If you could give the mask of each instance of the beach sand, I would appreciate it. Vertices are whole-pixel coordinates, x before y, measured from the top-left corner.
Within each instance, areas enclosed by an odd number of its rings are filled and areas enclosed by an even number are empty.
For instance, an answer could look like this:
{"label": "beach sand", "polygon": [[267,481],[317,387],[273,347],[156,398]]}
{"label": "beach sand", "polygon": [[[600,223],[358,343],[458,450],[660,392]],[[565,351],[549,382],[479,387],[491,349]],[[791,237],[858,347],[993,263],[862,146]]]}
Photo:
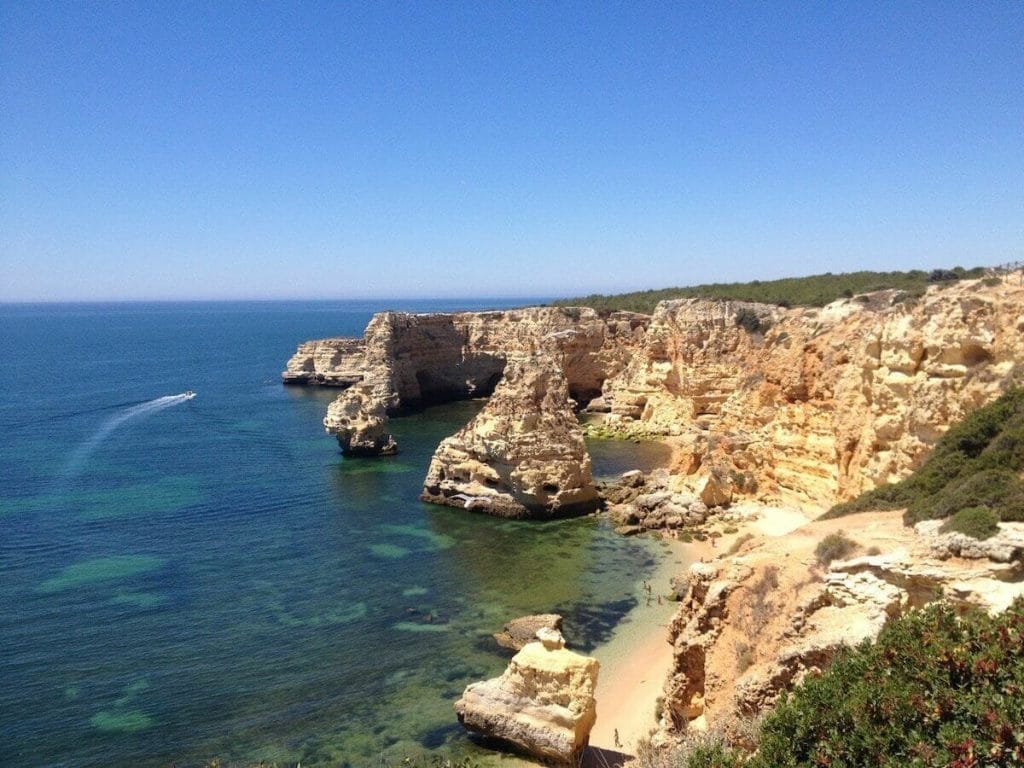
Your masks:
{"label": "beach sand", "polygon": [[638,604],[616,628],[610,640],[596,649],[594,655],[601,663],[596,695],[598,715],[590,740],[592,754],[587,762],[594,765],[617,764],[616,754],[633,754],[638,741],[647,736],[656,725],[655,713],[658,699],[672,662],[672,647],[668,644],[667,626],[678,605],[664,596],[670,593],[669,581],[672,576],[684,572],[689,563],[699,556],[697,548],[676,541],[666,540],[665,550],[654,573],[648,583],[651,588],[649,602],[647,591],[642,583],[637,590]]}

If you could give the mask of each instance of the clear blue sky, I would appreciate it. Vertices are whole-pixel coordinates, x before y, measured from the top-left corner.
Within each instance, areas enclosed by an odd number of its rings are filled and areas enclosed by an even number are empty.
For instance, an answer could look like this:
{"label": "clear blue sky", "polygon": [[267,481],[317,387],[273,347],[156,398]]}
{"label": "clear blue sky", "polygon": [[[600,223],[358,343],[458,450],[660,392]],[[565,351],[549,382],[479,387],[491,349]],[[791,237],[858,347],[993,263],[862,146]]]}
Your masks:
{"label": "clear blue sky", "polygon": [[326,3],[0,2],[0,300],[568,295],[835,271],[988,264],[1024,258],[1024,2],[664,3]]}

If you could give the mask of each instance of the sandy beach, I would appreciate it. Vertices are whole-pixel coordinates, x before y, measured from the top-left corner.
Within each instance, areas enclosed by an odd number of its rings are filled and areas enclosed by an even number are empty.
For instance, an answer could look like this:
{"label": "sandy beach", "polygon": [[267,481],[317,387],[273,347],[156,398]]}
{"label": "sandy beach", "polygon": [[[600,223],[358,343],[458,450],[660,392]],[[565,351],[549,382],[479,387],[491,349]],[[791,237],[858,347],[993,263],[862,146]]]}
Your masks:
{"label": "sandy beach", "polygon": [[644,583],[637,586],[638,605],[622,621],[609,641],[595,650],[594,655],[602,663],[596,692],[598,717],[590,738],[591,748],[607,753],[616,752],[632,754],[638,741],[647,735],[656,725],[655,713],[658,699],[672,661],[672,650],[667,637],[667,626],[677,606],[675,602],[664,598],[670,591],[669,581],[672,576],[685,570],[689,563],[700,556],[697,548],[674,540],[665,540],[665,550],[655,572],[647,583],[650,587],[650,601]]}

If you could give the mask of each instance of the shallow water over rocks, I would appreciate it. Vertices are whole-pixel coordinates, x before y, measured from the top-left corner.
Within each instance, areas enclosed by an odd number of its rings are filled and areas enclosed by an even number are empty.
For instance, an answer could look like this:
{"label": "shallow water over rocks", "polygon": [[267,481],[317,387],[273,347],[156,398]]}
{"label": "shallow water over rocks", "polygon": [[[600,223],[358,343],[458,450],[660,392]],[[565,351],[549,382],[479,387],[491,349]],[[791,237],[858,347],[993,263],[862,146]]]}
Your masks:
{"label": "shallow water over rocks", "polygon": [[[507,659],[489,636],[511,617],[546,611],[562,613],[570,646],[587,652],[603,641],[636,600],[632,586],[655,566],[650,542],[622,539],[597,517],[537,524],[507,521],[424,504],[415,500],[436,442],[465,424],[480,403],[462,401],[392,421],[402,454],[382,459],[343,459],[320,423],[333,392],[280,387],[277,374],[298,340],[362,331],[373,305],[267,303],[0,307],[4,440],[0,448],[0,637],[0,754],[13,765],[201,765],[207,760],[302,762],[304,766],[361,764],[438,749],[455,753],[477,750],[455,724],[452,703],[469,681],[499,674]],[[64,471],[70,454],[122,408],[191,389],[196,399],[121,424],[95,444],[72,476]],[[660,449],[606,441],[591,444],[597,476],[649,466]],[[59,368],[60,376],[40,376],[40,360]],[[450,309],[437,303],[412,309]]]}

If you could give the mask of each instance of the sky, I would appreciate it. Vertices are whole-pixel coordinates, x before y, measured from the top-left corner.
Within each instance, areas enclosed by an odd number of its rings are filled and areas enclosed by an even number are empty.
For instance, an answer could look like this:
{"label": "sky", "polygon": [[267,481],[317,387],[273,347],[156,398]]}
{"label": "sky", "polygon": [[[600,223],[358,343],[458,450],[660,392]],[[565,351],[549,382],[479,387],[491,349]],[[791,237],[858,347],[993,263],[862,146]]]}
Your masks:
{"label": "sky", "polygon": [[1024,258],[1024,3],[1018,2],[644,2],[251,2],[0,2],[0,301],[256,298],[551,297],[842,271],[988,265]]}

